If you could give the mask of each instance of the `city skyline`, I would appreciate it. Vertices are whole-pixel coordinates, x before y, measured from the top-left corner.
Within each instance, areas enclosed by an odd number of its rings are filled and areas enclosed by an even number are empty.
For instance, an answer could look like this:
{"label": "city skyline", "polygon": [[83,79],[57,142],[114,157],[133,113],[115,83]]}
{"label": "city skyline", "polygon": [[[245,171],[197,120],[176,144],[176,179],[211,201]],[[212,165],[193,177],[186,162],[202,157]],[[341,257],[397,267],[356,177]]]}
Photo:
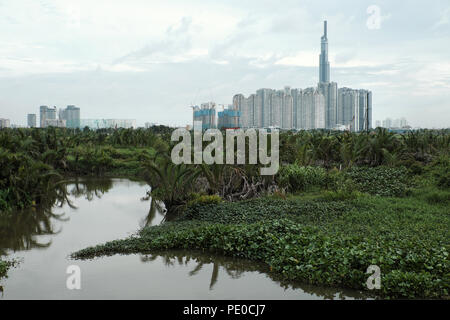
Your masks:
{"label": "city skyline", "polygon": [[[327,32],[327,21],[323,21],[324,29],[321,39],[321,49],[319,57],[319,81],[316,87],[309,87],[305,89],[298,88],[292,89],[288,85],[281,90],[261,88],[247,98],[241,93],[234,95],[232,108],[238,111],[239,126],[243,128],[261,128],[274,127],[289,130],[295,129],[300,130],[323,129],[336,130],[348,130],[356,132],[372,129],[372,91],[363,89],[339,88],[336,82],[331,81],[330,73],[329,50]],[[195,114],[199,112],[194,110],[194,121],[201,119]],[[230,128],[238,127],[236,123],[232,122]]]}
{"label": "city skyline", "polygon": [[[371,14],[366,11],[374,3],[363,1],[357,3],[322,1],[300,3],[288,0],[282,7],[277,2],[220,3],[194,2],[187,6],[180,2],[169,5],[161,2],[145,3],[132,1],[132,6],[112,2],[107,16],[101,9],[102,5],[82,1],[76,6],[52,1],[32,2],[25,1],[11,2],[1,1],[0,23],[2,35],[0,43],[0,117],[11,119],[12,124],[27,125],[27,113],[34,113],[39,105],[65,106],[67,101],[81,107],[86,118],[138,118],[138,127],[150,122],[181,127],[191,122],[192,114],[186,106],[204,101],[220,101],[231,103],[230,98],[236,91],[248,95],[262,87],[281,88],[287,85],[297,88],[317,83],[317,54],[319,47],[316,36],[323,27],[321,22],[326,19],[332,26],[333,49],[329,56],[331,79],[341,87],[370,88],[377,100],[373,119],[407,117],[412,127],[450,127],[450,121],[441,115],[449,111],[450,91],[450,30],[449,26],[450,6],[446,1],[432,1],[424,13],[414,0],[408,6],[384,1],[375,3],[381,10],[380,26],[368,27]],[[20,10],[25,3],[34,10]],[[410,23],[410,17],[415,17],[415,23]]]}

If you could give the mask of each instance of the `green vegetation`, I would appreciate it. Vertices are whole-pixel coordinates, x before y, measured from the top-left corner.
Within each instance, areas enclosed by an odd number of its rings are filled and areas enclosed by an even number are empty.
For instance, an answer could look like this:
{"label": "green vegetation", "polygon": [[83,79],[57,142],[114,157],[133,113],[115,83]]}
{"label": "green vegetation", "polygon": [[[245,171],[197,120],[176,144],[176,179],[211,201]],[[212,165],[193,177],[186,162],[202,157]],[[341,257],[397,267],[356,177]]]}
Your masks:
{"label": "green vegetation", "polygon": [[107,176],[142,177],[142,162],[150,159],[156,150],[167,148],[166,142],[169,138],[171,132],[155,126],[152,130],[113,129],[96,131],[50,128],[44,130],[38,129],[0,129],[0,212],[22,209],[44,204],[47,193],[52,191],[57,183],[70,176],[84,176],[88,175]]}
{"label": "green vegetation", "polygon": [[9,266],[8,262],[2,261],[0,259],[0,279],[5,276],[6,276],[6,274],[9,268]]}
{"label": "green vegetation", "polygon": [[442,298],[447,296],[450,282],[450,264],[448,259],[450,218],[443,207],[434,206],[418,199],[404,198],[385,198],[368,196],[346,201],[326,201],[318,196],[315,200],[292,197],[285,200],[266,198],[233,203],[228,202],[212,205],[190,207],[180,219],[159,226],[144,228],[138,236],[79,251],[73,257],[82,258],[119,253],[145,252],[170,249],[197,249],[264,262],[275,272],[279,273],[287,280],[297,280],[309,283],[365,290],[366,270],[369,265],[379,265],[382,271],[382,289],[374,293],[379,297],[392,298]]}
{"label": "green vegetation", "polygon": [[398,135],[380,129],[361,134],[318,131],[280,134],[280,150],[281,168],[277,176],[260,177],[257,165],[174,165],[170,159],[170,128],[159,127],[147,130],[106,130],[28,129],[0,130],[0,216],[21,216],[11,211],[19,208],[40,207],[47,202],[52,203],[62,195],[62,190],[52,198],[44,195],[56,188],[65,177],[87,175],[136,177],[144,180],[152,187],[147,196],[152,198],[151,212],[157,207],[166,211],[166,222],[160,226],[143,228],[137,236],[82,250],[72,255],[77,258],[89,258],[100,255],[174,249],[195,249],[259,261],[269,266],[273,273],[286,280],[296,280],[312,284],[365,290],[366,270],[369,265],[379,265],[382,273],[382,288],[368,293],[377,297],[390,298],[448,298],[450,285],[449,246],[450,219],[448,212],[449,197],[450,131],[421,131]]}

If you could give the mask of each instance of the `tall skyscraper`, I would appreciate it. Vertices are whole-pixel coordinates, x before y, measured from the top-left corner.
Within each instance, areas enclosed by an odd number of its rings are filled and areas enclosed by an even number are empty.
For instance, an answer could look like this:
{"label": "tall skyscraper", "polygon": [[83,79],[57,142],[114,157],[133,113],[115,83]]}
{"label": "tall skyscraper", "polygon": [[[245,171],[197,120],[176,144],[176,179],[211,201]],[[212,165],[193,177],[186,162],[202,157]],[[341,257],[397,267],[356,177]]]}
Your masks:
{"label": "tall skyscraper", "polygon": [[[241,120],[241,126],[245,128],[252,126],[261,128],[278,127],[288,130],[295,128],[307,130],[314,129],[340,129],[344,127],[355,132],[372,129],[372,92],[367,90],[344,88],[338,89],[337,82],[330,82],[330,65],[328,57],[327,21],[324,21],[324,33],[321,39],[321,47],[319,71],[319,81],[317,87],[303,89],[292,89],[286,86],[284,90],[260,89],[247,99],[242,95],[236,95],[233,99],[233,104],[240,107],[242,111]],[[248,112],[243,112],[248,108]]]}
{"label": "tall skyscraper", "polygon": [[330,65],[328,59],[328,48],[327,27],[327,21],[324,21],[324,34],[321,39],[321,50],[320,59],[319,78],[319,82],[324,83],[328,83],[330,80]]}
{"label": "tall skyscraper", "polygon": [[35,128],[36,126],[36,114],[28,114],[27,117],[27,124],[29,128]]}
{"label": "tall skyscraper", "polygon": [[69,128],[79,128],[80,126],[80,108],[77,107],[73,105],[69,105],[65,108],[67,109],[60,110],[60,115],[59,115],[61,120],[66,120],[66,127]]}

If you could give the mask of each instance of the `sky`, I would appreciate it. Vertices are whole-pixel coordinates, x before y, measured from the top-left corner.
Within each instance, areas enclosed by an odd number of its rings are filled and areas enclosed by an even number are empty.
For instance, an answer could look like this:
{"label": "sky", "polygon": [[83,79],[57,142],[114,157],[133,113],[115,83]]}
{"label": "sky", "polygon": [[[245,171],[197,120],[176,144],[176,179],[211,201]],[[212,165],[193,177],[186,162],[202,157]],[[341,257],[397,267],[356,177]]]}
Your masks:
{"label": "sky", "polygon": [[373,91],[373,120],[405,117],[412,126],[434,128],[450,127],[450,4],[448,0],[409,1],[375,0],[285,0],[281,1],[251,0],[202,1],[198,0],[168,1],[132,0],[14,0],[0,0],[0,118],[9,118],[13,124],[26,125],[27,113],[39,113],[39,105],[63,107],[73,104],[81,108],[81,118],[119,118],[136,119],[139,127],[149,122],[182,127],[192,121],[191,105],[211,101],[221,104],[231,104],[233,96],[238,93],[248,96],[260,88],[281,89],[285,86],[303,88],[317,86],[319,72],[320,38],[323,32],[323,21],[327,19],[331,73],[331,80],[337,82],[339,87],[363,88]]}

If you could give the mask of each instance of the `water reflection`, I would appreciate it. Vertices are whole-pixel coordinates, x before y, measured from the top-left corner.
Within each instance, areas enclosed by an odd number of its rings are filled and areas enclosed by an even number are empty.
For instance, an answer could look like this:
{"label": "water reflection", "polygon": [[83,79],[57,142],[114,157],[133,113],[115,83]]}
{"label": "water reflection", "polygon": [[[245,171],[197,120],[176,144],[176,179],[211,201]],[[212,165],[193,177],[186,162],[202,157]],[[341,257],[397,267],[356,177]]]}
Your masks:
{"label": "water reflection", "polygon": [[283,280],[278,274],[270,272],[269,268],[266,264],[248,260],[217,255],[197,251],[177,250],[172,250],[168,251],[160,251],[149,254],[141,255],[140,260],[145,263],[148,262],[153,262],[161,258],[165,266],[169,267],[184,266],[195,264],[195,267],[186,274],[190,277],[195,277],[207,266],[213,265],[208,286],[211,292],[215,287],[219,281],[221,272],[225,272],[226,275],[225,280],[232,279],[239,279],[249,272],[262,274],[285,290],[301,290],[301,292],[324,299],[367,299],[364,293],[354,290],[348,290],[336,288],[324,287],[319,287],[298,282]]}
{"label": "water reflection", "polygon": [[147,184],[125,180],[94,180],[76,179],[59,186],[48,198],[50,205],[0,216],[0,255],[9,254],[10,259],[23,259],[23,263],[9,271],[8,278],[1,279],[0,296],[4,293],[4,299],[124,299],[162,299],[234,299],[241,298],[268,299],[316,299],[363,298],[358,292],[318,287],[284,281],[271,272],[265,264],[194,251],[166,251],[143,255],[114,256],[100,258],[90,261],[77,261],[84,275],[83,291],[70,291],[65,289],[67,266],[74,263],[67,258],[70,253],[86,247],[125,237],[140,228],[159,223],[163,220],[164,211],[155,200],[139,201],[140,197],[146,194]]}
{"label": "water reflection", "polygon": [[104,194],[110,191],[113,187],[113,180],[109,179],[105,179],[99,180],[98,179],[92,180],[88,180],[82,179],[84,180],[75,180],[67,187],[71,189],[68,191],[71,196],[78,198],[84,196],[89,202],[96,198],[101,199]]}
{"label": "water reflection", "polygon": [[46,203],[29,209],[0,215],[0,256],[6,256],[8,250],[16,251],[47,248],[51,245],[51,240],[44,242],[39,242],[36,237],[46,235],[57,235],[62,230],[54,230],[53,224],[57,221],[61,222],[65,222],[69,220],[64,213],[56,214],[54,212],[56,208],[63,208],[66,204],[69,208],[76,209],[73,203],[73,198],[85,197],[89,201],[99,198],[113,187],[112,180],[75,180],[68,183],[59,183],[46,197]]}

